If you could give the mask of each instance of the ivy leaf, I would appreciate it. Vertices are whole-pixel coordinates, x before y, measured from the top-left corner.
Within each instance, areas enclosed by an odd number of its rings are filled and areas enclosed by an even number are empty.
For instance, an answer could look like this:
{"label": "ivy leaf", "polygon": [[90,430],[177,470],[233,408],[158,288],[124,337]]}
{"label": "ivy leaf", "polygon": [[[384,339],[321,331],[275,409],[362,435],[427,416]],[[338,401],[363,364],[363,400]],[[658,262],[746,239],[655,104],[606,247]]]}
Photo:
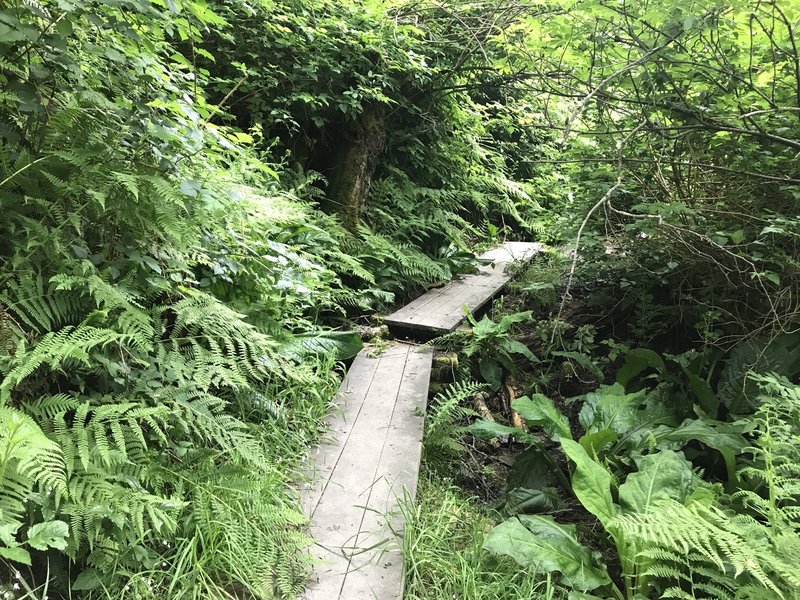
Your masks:
{"label": "ivy leaf", "polygon": [[564,580],[571,586],[580,590],[593,590],[610,582],[605,566],[597,564],[599,556],[578,542],[575,531],[575,526],[567,526],[556,523],[550,516],[528,515],[519,515],[508,520],[495,527],[487,536],[484,542],[484,548],[495,553],[509,556],[531,572],[543,574],[555,572],[561,573]]}

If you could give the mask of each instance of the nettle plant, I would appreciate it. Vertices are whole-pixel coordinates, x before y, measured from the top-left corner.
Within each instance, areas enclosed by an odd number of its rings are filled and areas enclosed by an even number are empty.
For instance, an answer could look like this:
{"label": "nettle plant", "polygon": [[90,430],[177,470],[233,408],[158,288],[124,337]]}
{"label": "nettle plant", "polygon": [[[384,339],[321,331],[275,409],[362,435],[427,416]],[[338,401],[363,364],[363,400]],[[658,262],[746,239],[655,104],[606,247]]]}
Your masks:
{"label": "nettle plant", "polygon": [[[560,583],[573,590],[570,598],[670,598],[794,597],[798,578],[792,566],[798,558],[797,457],[798,411],[800,388],[781,376],[744,374],[745,381],[756,387],[757,412],[729,423],[712,419],[674,384],[666,382],[663,360],[651,351],[634,351],[616,377],[619,381],[573,400],[581,405],[575,425],[543,394],[519,398],[511,404],[529,426],[541,429],[541,435],[480,421],[471,427],[472,434],[486,437],[508,433],[530,446],[511,469],[505,512],[511,516],[488,534],[485,549],[512,557],[534,573],[560,573]],[[603,528],[599,537],[576,524],[563,524],[546,514],[565,505],[551,479],[555,478]],[[628,391],[635,378],[645,370],[663,371],[655,388]],[[711,472],[715,466],[709,455],[716,453],[724,466],[725,484]],[[730,378],[740,371],[735,351],[722,373]],[[598,550],[615,553],[619,568],[610,570]],[[566,473],[551,448],[559,448],[570,467]]]}

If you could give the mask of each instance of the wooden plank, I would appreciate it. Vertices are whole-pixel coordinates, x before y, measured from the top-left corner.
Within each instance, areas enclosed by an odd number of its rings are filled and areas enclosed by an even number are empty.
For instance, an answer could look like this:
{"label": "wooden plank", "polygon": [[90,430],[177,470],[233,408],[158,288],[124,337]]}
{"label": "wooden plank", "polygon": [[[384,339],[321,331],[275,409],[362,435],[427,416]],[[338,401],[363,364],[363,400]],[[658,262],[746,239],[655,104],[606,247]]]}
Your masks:
{"label": "wooden plank", "polygon": [[312,515],[339,458],[344,447],[340,440],[346,440],[351,433],[353,425],[366,397],[380,361],[356,359],[348,371],[335,400],[339,410],[326,420],[327,432],[320,444],[311,450],[308,461],[309,467],[306,474],[307,483],[301,495],[301,504],[305,514]]}
{"label": "wooden plank", "polygon": [[407,353],[371,358],[362,352],[355,361],[377,363],[375,373],[349,435],[345,438],[339,438],[342,450],[319,500],[311,516],[309,531],[316,544],[312,554],[323,563],[315,572],[317,576],[306,591],[310,599],[337,599],[345,578],[364,512],[365,496],[377,467],[383,442],[376,434],[376,429],[387,425],[391,416],[407,358]]}
{"label": "wooden plank", "polygon": [[371,488],[366,510],[357,541],[357,548],[371,550],[353,555],[340,598],[350,600],[373,599],[382,600],[401,599],[403,590],[403,557],[395,534],[403,532],[404,520],[400,512],[399,501],[413,501],[416,491],[417,478],[421,456],[425,405],[428,394],[432,349],[424,349],[409,356],[404,378],[399,391],[394,412],[387,433],[376,476],[376,482]]}
{"label": "wooden plank", "polygon": [[311,517],[309,532],[317,542],[311,554],[321,562],[315,569],[304,598],[308,600],[330,600],[370,597],[361,577],[385,582],[380,598],[401,599],[402,575],[402,557],[393,556],[392,560],[380,562],[381,548],[363,551],[376,535],[387,535],[374,520],[376,507],[392,513],[397,505],[388,499],[398,485],[415,488],[419,464],[419,452],[415,449],[421,445],[422,422],[432,359],[431,349],[396,343],[380,356],[371,358],[365,348],[355,360],[339,396],[345,403],[341,414],[333,416],[331,424],[335,442],[327,444],[316,455],[321,482],[304,493],[303,502]]}
{"label": "wooden plank", "polygon": [[425,330],[439,332],[451,332],[465,319],[464,306],[473,312],[479,309],[507,284],[511,277],[506,271],[506,267],[512,263],[526,261],[543,248],[540,244],[524,242],[507,242],[501,246],[484,253],[480,258],[494,260],[493,264],[479,267],[478,272],[450,282],[441,288],[432,290],[386,317],[383,321],[391,327]]}

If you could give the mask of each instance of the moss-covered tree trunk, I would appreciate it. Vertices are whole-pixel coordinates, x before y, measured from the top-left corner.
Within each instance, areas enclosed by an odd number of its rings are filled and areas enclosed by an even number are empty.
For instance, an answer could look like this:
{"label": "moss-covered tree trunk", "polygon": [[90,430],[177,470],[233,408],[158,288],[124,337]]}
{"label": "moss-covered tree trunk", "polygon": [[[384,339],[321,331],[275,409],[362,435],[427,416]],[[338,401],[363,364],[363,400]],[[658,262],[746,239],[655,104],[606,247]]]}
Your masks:
{"label": "moss-covered tree trunk", "polygon": [[368,106],[353,127],[352,134],[345,139],[337,156],[334,174],[331,180],[328,194],[335,211],[339,214],[344,225],[351,231],[356,231],[361,218],[362,210],[368,194],[372,178],[380,155],[384,151],[386,141],[385,116],[382,108],[378,106]]}

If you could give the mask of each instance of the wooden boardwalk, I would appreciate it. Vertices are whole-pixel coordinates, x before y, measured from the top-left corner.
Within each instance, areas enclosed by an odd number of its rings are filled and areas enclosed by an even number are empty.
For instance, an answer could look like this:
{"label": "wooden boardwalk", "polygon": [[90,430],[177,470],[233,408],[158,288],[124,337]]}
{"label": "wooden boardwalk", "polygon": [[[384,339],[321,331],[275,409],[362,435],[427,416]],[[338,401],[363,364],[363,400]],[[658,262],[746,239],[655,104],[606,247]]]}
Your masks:
{"label": "wooden boardwalk", "polygon": [[473,312],[479,309],[504,287],[513,276],[506,272],[506,267],[512,263],[526,261],[543,248],[540,244],[524,242],[507,242],[502,246],[485,253],[480,258],[494,260],[493,264],[480,267],[477,274],[471,274],[428,292],[385,318],[384,321],[389,327],[407,330],[422,330],[438,333],[446,333],[454,330],[465,318],[464,306]]}
{"label": "wooden boardwalk", "polygon": [[341,413],[331,417],[328,442],[315,449],[313,459],[316,465],[314,484],[303,496],[304,509],[311,518],[310,532],[316,543],[311,552],[321,562],[314,570],[304,600],[401,600],[403,593],[403,560],[395,532],[402,534],[404,524],[397,501],[407,498],[412,502],[415,495],[432,358],[432,349],[397,342],[377,357],[370,357],[366,348],[355,359],[340,390]]}
{"label": "wooden boardwalk", "polygon": [[[337,398],[341,411],[330,418],[328,440],[312,451],[313,472],[309,474],[313,483],[302,495],[303,508],[310,519],[309,533],[316,540],[311,552],[318,561],[302,600],[403,600],[403,555],[398,542],[405,526],[399,506],[404,499],[413,504],[421,455],[424,419],[432,362],[432,349],[403,343],[394,343],[374,358],[367,347],[356,357],[341,387]],[[509,263],[527,260],[542,248],[538,244],[509,242],[481,256],[495,262],[463,278],[424,295],[385,319],[389,325],[407,329],[440,332],[452,331],[465,318],[464,305],[474,312],[506,285],[512,276],[505,272]]]}

